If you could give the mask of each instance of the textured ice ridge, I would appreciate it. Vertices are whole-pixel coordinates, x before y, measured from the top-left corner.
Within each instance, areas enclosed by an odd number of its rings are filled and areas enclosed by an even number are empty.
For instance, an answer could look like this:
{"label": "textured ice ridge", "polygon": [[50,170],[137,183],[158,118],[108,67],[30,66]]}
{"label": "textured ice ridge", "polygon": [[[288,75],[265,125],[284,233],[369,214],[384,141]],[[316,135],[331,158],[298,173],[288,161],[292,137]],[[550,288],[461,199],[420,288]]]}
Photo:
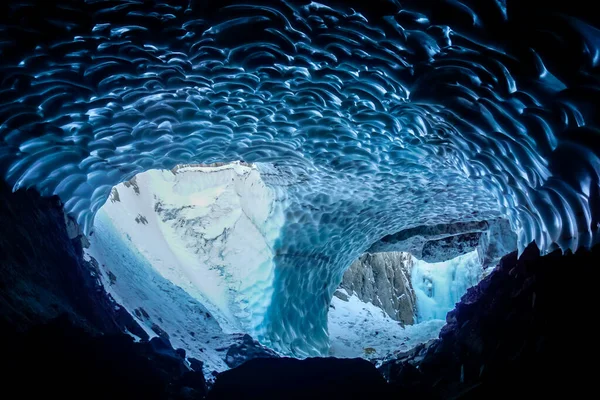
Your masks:
{"label": "textured ice ridge", "polygon": [[265,320],[265,342],[298,356],[327,353],[327,307],[346,267],[381,237],[415,226],[487,219],[504,215],[518,235],[520,250],[534,239],[543,251],[574,249],[596,243],[600,236],[598,119],[597,106],[600,31],[580,20],[538,10],[533,19],[514,2],[490,1],[425,1],[372,1],[366,8],[302,1],[264,0],[259,3],[226,1],[25,1],[4,3],[0,13],[0,76],[0,174],[16,188],[35,187],[44,195],[58,194],[87,232],[113,186],[151,168],[170,168],[182,163],[243,161],[257,163],[267,185],[284,189],[287,197],[286,221],[275,244],[274,292]]}

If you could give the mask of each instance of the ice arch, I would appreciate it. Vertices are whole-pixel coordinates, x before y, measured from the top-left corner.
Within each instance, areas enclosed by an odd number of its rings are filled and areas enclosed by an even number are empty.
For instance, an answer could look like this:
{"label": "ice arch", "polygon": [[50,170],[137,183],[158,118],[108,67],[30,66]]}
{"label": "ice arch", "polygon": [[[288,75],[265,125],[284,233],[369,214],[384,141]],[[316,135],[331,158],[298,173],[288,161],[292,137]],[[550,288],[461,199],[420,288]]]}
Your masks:
{"label": "ice arch", "polygon": [[513,2],[416,2],[376,1],[367,8],[302,1],[237,2],[180,0],[151,2],[117,1],[39,2],[32,0],[6,4],[1,13],[0,172],[14,188],[35,187],[44,195],[58,194],[86,231],[114,185],[150,168],[171,168],[179,163],[245,161],[259,164],[267,183],[286,191],[286,221],[276,247],[275,291],[263,327],[263,341],[299,355],[321,354],[327,349],[326,309],[345,268],[371,244],[385,236],[417,225],[480,220],[505,215],[518,235],[520,248],[535,240],[544,251],[588,246],[599,241],[599,177],[598,118],[594,109],[598,96],[599,30],[581,20],[561,15],[545,17],[539,9],[534,20]]}

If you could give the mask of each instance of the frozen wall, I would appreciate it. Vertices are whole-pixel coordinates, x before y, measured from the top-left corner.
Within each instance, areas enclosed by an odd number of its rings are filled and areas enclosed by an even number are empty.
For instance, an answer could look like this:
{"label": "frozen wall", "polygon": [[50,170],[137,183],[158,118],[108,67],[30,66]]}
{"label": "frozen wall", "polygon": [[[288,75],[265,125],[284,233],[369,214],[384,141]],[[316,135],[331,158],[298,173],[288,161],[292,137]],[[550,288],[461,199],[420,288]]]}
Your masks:
{"label": "frozen wall", "polygon": [[483,269],[476,251],[466,254],[445,262],[435,263],[429,263],[415,259],[412,271],[411,279],[417,301],[417,323],[433,320],[445,320],[448,312],[452,310],[466,292],[468,288],[475,285],[481,280]]}
{"label": "frozen wall", "polygon": [[[260,164],[268,186],[281,189],[287,198],[284,223],[274,249],[273,295],[264,316],[265,339],[275,347],[300,355],[327,354],[326,310],[345,270],[368,246],[386,235],[417,226],[463,221],[479,221],[504,215],[518,235],[520,250],[534,239],[543,251],[589,246],[600,238],[598,118],[594,105],[598,93],[599,31],[585,22],[546,11],[547,4],[531,13],[518,2],[482,1],[414,1],[379,0],[363,8],[301,1],[187,1],[23,1],[7,5],[0,14],[0,31],[6,34],[0,42],[0,174],[14,187],[36,187],[43,195],[58,195],[88,233],[113,186],[147,170],[187,163],[243,160]],[[30,17],[30,7],[44,7],[44,20]]]}

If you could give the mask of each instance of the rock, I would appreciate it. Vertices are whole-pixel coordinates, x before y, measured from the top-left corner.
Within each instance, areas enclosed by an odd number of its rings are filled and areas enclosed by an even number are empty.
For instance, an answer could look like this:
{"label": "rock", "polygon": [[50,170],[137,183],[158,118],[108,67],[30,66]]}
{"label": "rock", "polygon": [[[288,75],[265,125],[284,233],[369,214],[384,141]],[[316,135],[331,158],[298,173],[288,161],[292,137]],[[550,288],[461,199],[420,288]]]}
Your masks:
{"label": "rock", "polygon": [[65,213],[63,213],[65,225],[69,239],[74,239],[78,237],[81,233],[79,227],[79,226],[74,219]]}
{"label": "rock", "polygon": [[424,243],[421,253],[421,259],[428,263],[437,262],[441,259],[452,259],[454,255],[462,255],[476,250],[480,244],[481,238],[485,233],[477,232],[471,232],[469,233],[461,234],[450,236],[437,240],[430,240]]}
{"label": "rock", "polygon": [[158,325],[156,323],[152,323],[151,327],[152,331],[158,335],[158,336],[167,340],[169,340],[169,334]]}
{"label": "rock", "polygon": [[197,372],[202,372],[203,370],[203,363],[199,360],[196,359],[192,357],[188,358],[188,360],[191,370]]}
{"label": "rock", "polygon": [[341,285],[350,294],[355,293],[362,302],[369,302],[381,308],[393,319],[409,325],[414,323],[416,298],[410,279],[410,275],[413,264],[412,256],[407,253],[394,252],[386,253],[364,254],[345,271]]}
{"label": "rock", "polygon": [[274,351],[262,345],[258,341],[253,340],[251,336],[246,334],[242,338],[240,343],[232,345],[228,350],[226,356],[225,361],[228,366],[232,368],[237,367],[250,360],[258,358],[279,358],[280,356]]}
{"label": "rock", "polygon": [[371,363],[361,359],[311,358],[302,360],[287,358],[250,360],[239,367],[219,374],[212,389],[209,393],[207,400],[234,399],[238,400],[253,399],[267,400],[274,399],[325,399],[329,400],[336,399],[352,400],[357,399],[374,399],[385,398],[390,395],[386,382]]}
{"label": "rock", "polygon": [[504,219],[497,219],[489,222],[489,228],[486,232],[482,234],[477,249],[478,255],[483,267],[486,268],[496,266],[502,257],[517,250],[517,236],[512,230],[508,221]]}
{"label": "rock", "polygon": [[115,202],[120,202],[120,198],[119,193],[116,187],[113,187],[111,190],[109,197],[109,200],[114,203]]}
{"label": "rock", "polygon": [[73,325],[68,316],[64,315],[44,325],[37,326],[25,333],[13,333],[10,337],[10,346],[2,346],[3,364],[11,366],[10,371],[4,371],[2,393],[19,393],[19,398],[104,399],[154,399],[158,400],[201,399],[206,395],[206,383],[202,372],[190,371],[180,353],[162,339],[135,343],[129,334],[115,334],[96,336]]}
{"label": "rock", "polygon": [[367,253],[390,252],[408,252],[418,259],[431,263],[446,261],[476,249],[479,241],[479,236],[489,228],[488,221],[481,221],[459,222],[444,224],[422,225],[406,229],[391,235],[387,235],[367,249]]}
{"label": "rock", "polygon": [[140,190],[135,176],[128,181],[123,182],[126,188],[132,188],[134,192],[138,195],[140,194]]}
{"label": "rock", "polygon": [[339,290],[336,290],[336,292],[334,292],[334,296],[338,298],[343,301],[348,302],[349,300],[349,296],[343,292]]}
{"label": "rock", "polygon": [[131,316],[108,295],[99,279],[98,265],[93,259],[86,261],[83,257],[83,236],[79,227],[74,220],[66,215],[57,197],[45,198],[32,190],[19,190],[13,193],[5,182],[0,182],[0,226],[11,229],[0,229],[0,290],[0,323],[5,322],[18,331],[24,331],[36,325],[45,323],[63,314],[67,314],[73,323],[88,330],[107,334],[120,333],[126,330],[143,339],[148,336]]}

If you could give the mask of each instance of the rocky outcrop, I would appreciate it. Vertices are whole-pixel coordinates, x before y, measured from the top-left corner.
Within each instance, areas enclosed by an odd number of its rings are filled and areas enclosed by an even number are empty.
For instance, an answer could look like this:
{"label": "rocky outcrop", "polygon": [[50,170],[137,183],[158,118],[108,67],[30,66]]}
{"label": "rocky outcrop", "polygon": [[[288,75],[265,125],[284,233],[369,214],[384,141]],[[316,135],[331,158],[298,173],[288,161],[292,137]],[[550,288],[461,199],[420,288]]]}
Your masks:
{"label": "rocky outcrop", "polygon": [[369,361],[359,359],[312,358],[302,360],[289,358],[269,359],[262,358],[249,361],[241,366],[218,375],[215,383],[207,398],[209,400],[234,399],[241,400],[254,399],[258,400],[305,399],[315,400],[320,399],[328,400],[337,399],[351,400],[358,399],[382,399],[390,395],[386,382]]}
{"label": "rocky outcrop", "polygon": [[497,265],[501,258],[506,255],[517,250],[517,236],[511,228],[509,222],[504,219],[496,219],[489,221],[489,229],[481,234],[477,250],[479,258],[482,264],[483,268],[493,267]]}
{"label": "rocky outcrop", "polygon": [[260,358],[280,358],[279,354],[272,350],[262,345],[251,337],[252,336],[246,334],[242,338],[240,342],[233,345],[228,349],[226,356],[225,361],[230,368],[235,368],[250,360]]}
{"label": "rocky outcrop", "polygon": [[365,302],[369,302],[383,310],[393,319],[409,325],[414,323],[416,298],[412,286],[410,277],[413,261],[410,254],[398,252],[365,254],[358,259],[345,271],[341,285],[350,294],[356,294],[359,299]]}
{"label": "rocky outcrop", "polygon": [[448,260],[476,249],[479,242],[479,236],[488,229],[488,221],[472,221],[470,222],[458,222],[447,224],[423,225],[403,230],[394,234],[385,236],[369,248],[368,253],[387,252],[408,252],[417,258],[430,263]]}
{"label": "rocky outcrop", "polygon": [[589,320],[595,313],[597,301],[596,289],[600,259],[600,246],[596,246],[592,251],[580,250],[575,254],[560,255],[560,250],[540,258],[539,250],[532,243],[518,259],[515,252],[504,257],[494,271],[466,293],[453,311],[448,313],[446,326],[442,329],[439,339],[380,367],[393,386],[398,398],[441,399],[528,398],[555,398],[558,393],[568,393],[569,398],[586,398],[595,381],[595,369],[589,367],[590,360],[596,359],[593,340],[588,342],[585,331]]}
{"label": "rocky outcrop", "polygon": [[186,353],[181,349],[174,350],[168,341],[160,338],[135,343],[130,335],[124,334],[94,335],[83,329],[73,325],[67,316],[63,315],[47,324],[39,325],[25,333],[13,333],[3,330],[2,363],[9,368],[3,372],[2,394],[19,393],[19,398],[28,399],[38,398],[77,399],[135,399],[170,400],[203,399],[208,387],[202,371],[202,363],[197,360],[190,360],[191,370],[186,361]]}

